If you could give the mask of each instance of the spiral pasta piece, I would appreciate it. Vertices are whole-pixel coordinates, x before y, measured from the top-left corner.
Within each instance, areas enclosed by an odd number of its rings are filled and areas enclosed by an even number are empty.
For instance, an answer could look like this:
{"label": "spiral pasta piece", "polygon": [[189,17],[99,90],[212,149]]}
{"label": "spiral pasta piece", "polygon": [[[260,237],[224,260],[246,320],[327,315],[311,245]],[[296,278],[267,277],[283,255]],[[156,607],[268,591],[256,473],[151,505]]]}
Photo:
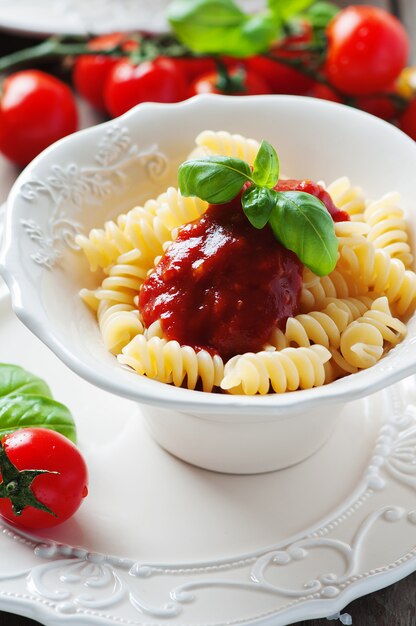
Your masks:
{"label": "spiral pasta piece", "polygon": [[205,212],[209,204],[205,201],[193,196],[186,197],[181,194],[179,190],[173,187],[169,187],[167,191],[158,196],[157,201],[157,208],[155,209],[156,223],[160,224],[160,228],[166,228],[170,233],[179,227],[200,217]]}
{"label": "spiral pasta piece", "polygon": [[97,316],[99,326],[106,348],[114,354],[119,354],[124,347],[131,341],[134,336],[143,333],[144,329],[139,312],[136,308],[130,305],[121,303],[119,304],[111,304],[105,300],[101,300],[98,307]]}
{"label": "spiral pasta piece", "polygon": [[155,199],[149,200],[142,206],[135,207],[118,218],[117,222],[107,221],[103,229],[93,229],[87,237],[79,234],[76,238],[76,242],[84,252],[88,260],[92,271],[101,268],[107,271],[109,267],[118,260],[120,255],[127,255],[134,250],[135,262],[139,261],[148,271],[154,264],[154,258],[163,253],[163,245],[172,239],[172,231],[185,223],[195,220],[203,214],[208,206],[207,202],[195,197],[183,197],[177,189],[171,187]]}
{"label": "spiral pasta piece", "polygon": [[[367,289],[367,286],[372,277],[375,254],[375,249],[373,244],[364,235],[351,233],[348,235],[341,234],[338,236],[339,254],[337,268],[344,273],[350,274],[354,276],[354,281],[358,281],[357,288],[361,293]],[[362,226],[367,226],[363,223]]]}
{"label": "spiral pasta piece", "polygon": [[197,148],[191,153],[190,158],[197,158],[206,155],[215,155],[228,156],[245,160],[249,165],[253,165],[255,159],[260,146],[259,141],[252,139],[248,139],[238,134],[234,134],[224,131],[215,131],[207,130],[200,133],[196,139]]}
{"label": "spiral pasta piece", "polygon": [[385,194],[382,198],[374,202],[369,203],[364,213],[364,218],[370,226],[370,230],[368,238],[376,248],[382,248],[393,258],[397,258],[402,261],[406,268],[410,267],[413,261],[413,256],[410,249],[408,229],[403,210],[400,207],[400,193],[393,192]]}
{"label": "spiral pasta piece", "polygon": [[353,373],[360,369],[364,369],[373,365],[381,358],[386,349],[396,344],[404,338],[407,332],[406,325],[398,319],[392,316],[390,310],[387,298],[383,296],[373,301],[370,308],[362,315],[349,324],[342,334],[339,350],[335,347],[331,348],[332,358],[340,370],[344,370],[344,373]]}
{"label": "spiral pasta piece", "polygon": [[139,333],[122,349],[122,354],[118,355],[119,362],[130,367],[140,374],[161,382],[171,383],[179,387],[186,383],[187,389],[195,389],[200,380],[203,391],[209,392],[219,385],[223,376],[223,360],[217,355],[212,356],[205,350],[196,351],[189,346],[181,346],[177,341],[167,341],[157,336],[148,339]]}
{"label": "spiral pasta piece", "polygon": [[290,346],[309,347],[312,343],[322,345],[328,348],[330,345],[338,348],[340,344],[341,333],[345,330],[350,320],[350,316],[348,312],[339,307],[335,303],[331,303],[322,311],[314,311],[307,314],[301,314],[294,317],[289,317],[286,323],[286,327],[284,332],[277,328],[273,333],[270,339],[270,344],[279,350]]}
{"label": "spiral pasta piece", "polygon": [[326,189],[337,207],[347,212],[353,222],[358,221],[364,221],[365,201],[362,191],[359,187],[352,187],[348,177],[340,177],[331,183]]}
{"label": "spiral pasta piece", "polygon": [[351,323],[342,335],[341,340],[340,351],[345,361],[357,369],[365,369],[374,365],[380,359],[384,352],[383,343],[383,337],[380,331],[373,325],[365,321],[356,321]]}
{"label": "spiral pasta piece", "polygon": [[271,387],[275,393],[280,393],[302,389],[307,389],[324,384],[325,378],[325,369],[324,364],[331,358],[331,354],[324,346],[314,345],[310,347],[288,348],[278,351],[264,351],[257,353],[249,353],[234,357],[226,363],[221,388],[232,393],[242,393],[246,395],[267,394]]}
{"label": "spiral pasta piece", "polygon": [[316,281],[308,286],[303,285],[300,298],[300,307],[301,311],[307,313],[311,311],[324,308],[321,303],[328,298],[346,298],[358,294],[358,286],[356,281],[349,275],[342,272],[337,268],[328,275],[321,277],[316,277]]}
{"label": "spiral pasta piece", "polygon": [[135,298],[139,291],[141,286],[147,275],[147,270],[139,265],[131,264],[114,264],[109,270],[109,274],[104,279],[99,287],[92,292],[95,298],[99,301],[107,301],[112,304],[119,303],[131,305],[133,306],[135,302]]}
{"label": "spiral pasta piece", "polygon": [[75,239],[76,243],[84,253],[89,263],[91,271],[95,271],[99,268],[106,268],[117,259],[119,255],[130,250],[132,246],[130,241],[123,231],[122,225],[125,215],[119,217],[117,223],[113,221],[107,221],[102,229],[92,229],[87,237],[81,234],[77,235]]}
{"label": "spiral pasta piece", "polygon": [[332,303],[346,312],[349,317],[349,322],[357,319],[365,314],[372,306],[375,296],[371,294],[361,296],[342,298],[333,298],[329,297],[321,301],[321,305],[324,307]]}
{"label": "spiral pasta piece", "polygon": [[[356,281],[359,288],[379,295],[385,294],[395,314],[400,317],[407,316],[415,311],[416,303],[416,275],[412,270],[408,270],[400,259],[390,257],[388,253],[383,248],[375,249],[372,243],[368,241],[368,246],[374,248],[370,254],[358,255],[357,250],[349,249],[348,255],[348,270],[352,281]],[[347,259],[346,254],[343,260]]]}
{"label": "spiral pasta piece", "polygon": [[395,345],[404,339],[407,333],[407,327],[402,321],[392,315],[390,309],[388,302],[387,297],[383,296],[374,300],[370,309],[365,312],[362,316],[356,319],[357,324],[358,323],[364,322],[373,326],[379,330],[383,338],[383,341],[391,345]]}

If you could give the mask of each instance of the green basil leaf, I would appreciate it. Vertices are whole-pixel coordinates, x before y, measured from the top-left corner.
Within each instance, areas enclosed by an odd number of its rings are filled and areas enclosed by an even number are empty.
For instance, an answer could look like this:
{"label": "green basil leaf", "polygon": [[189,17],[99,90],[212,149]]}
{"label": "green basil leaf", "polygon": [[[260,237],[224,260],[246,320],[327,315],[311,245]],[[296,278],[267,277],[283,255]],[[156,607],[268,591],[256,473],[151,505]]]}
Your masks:
{"label": "green basil leaf", "polygon": [[252,225],[257,229],[261,229],[266,225],[275,206],[276,198],[276,192],[265,187],[249,187],[244,192],[242,196],[242,206],[245,214]]}
{"label": "green basil leaf", "polygon": [[76,443],[76,431],[74,421],[70,412],[65,406],[49,398],[37,395],[23,394],[25,395],[17,395],[5,396],[0,398],[0,438],[5,434],[21,428],[32,427],[40,427],[52,429],[60,433]]}
{"label": "green basil leaf", "polygon": [[246,180],[251,180],[251,170],[249,165],[245,161],[235,158],[220,156],[212,156],[184,162],[179,168],[178,173],[178,183],[180,191],[184,196],[196,196],[212,204],[220,204],[231,200],[237,196]]}
{"label": "green basil leaf", "polygon": [[269,13],[250,15],[245,14],[232,0],[174,0],[169,7],[167,16],[172,29],[180,41],[193,51],[199,54],[226,54],[239,57],[249,56],[266,50],[271,42],[276,36],[276,22]]}
{"label": "green basil leaf", "polygon": [[46,397],[52,397],[51,392],[46,382],[17,365],[5,364],[0,363],[0,396],[6,396],[18,394],[33,394],[42,395]]}
{"label": "green basil leaf", "polygon": [[244,24],[234,42],[229,42],[228,47],[231,50],[227,53],[223,51],[223,54],[230,54],[236,57],[246,57],[267,52],[270,48],[271,44],[281,36],[281,20],[269,12],[250,16]]}
{"label": "green basil leaf", "polygon": [[258,152],[254,161],[252,177],[257,185],[267,187],[271,189],[277,184],[279,176],[279,160],[276,152],[272,145],[265,140],[263,140],[261,144]]}
{"label": "green basil leaf", "polygon": [[325,206],[319,199],[312,195],[304,192],[289,191],[276,193],[276,202],[275,207],[270,217],[269,223],[275,235],[282,244],[296,254],[302,263],[317,275],[322,276],[329,274],[335,267],[337,260],[338,244],[333,221]]}
{"label": "green basil leaf", "polygon": [[308,8],[312,3],[313,5],[314,0],[268,0],[268,8],[272,11],[274,15],[279,16],[283,21],[287,21],[287,20]]}
{"label": "green basil leaf", "polygon": [[306,12],[306,16],[311,23],[314,29],[325,29],[334,16],[340,11],[340,8],[333,3],[324,1],[314,3]]}

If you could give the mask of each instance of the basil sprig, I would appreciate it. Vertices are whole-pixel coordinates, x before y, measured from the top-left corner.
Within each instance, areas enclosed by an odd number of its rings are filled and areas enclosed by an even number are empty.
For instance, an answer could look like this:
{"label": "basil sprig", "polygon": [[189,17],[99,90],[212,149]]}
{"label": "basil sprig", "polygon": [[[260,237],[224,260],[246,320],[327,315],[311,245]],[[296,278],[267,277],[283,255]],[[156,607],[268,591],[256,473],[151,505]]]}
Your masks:
{"label": "basil sprig", "polygon": [[243,210],[250,223],[258,230],[269,224],[277,240],[288,249],[294,252],[302,263],[317,275],[322,276],[329,274],[335,267],[337,260],[338,243],[332,218],[321,200],[313,195],[304,192],[290,191],[274,191],[279,177],[279,159],[273,147],[264,139],[256,156],[252,171],[247,162],[237,158],[218,156],[209,156],[184,162],[179,168],[178,177],[179,189],[184,196],[196,196],[212,204],[220,204],[228,202],[237,196],[245,183],[250,183],[242,194],[241,199]]}
{"label": "basil sprig", "polygon": [[314,0],[268,0],[265,10],[254,13],[246,13],[232,0],[173,0],[170,4],[167,15],[171,28],[181,43],[197,54],[214,54],[231,55],[237,57],[246,57],[267,51],[271,43],[279,38],[282,34],[284,24],[300,11],[304,10],[312,4]]}

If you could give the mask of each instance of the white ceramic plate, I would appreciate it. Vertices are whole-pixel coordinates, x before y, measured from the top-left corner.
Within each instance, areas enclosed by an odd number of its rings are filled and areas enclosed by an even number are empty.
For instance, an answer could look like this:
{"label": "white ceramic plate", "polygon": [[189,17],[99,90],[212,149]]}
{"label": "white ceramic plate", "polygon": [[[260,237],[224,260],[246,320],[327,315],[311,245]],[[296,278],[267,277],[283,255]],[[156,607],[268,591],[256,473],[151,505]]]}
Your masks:
{"label": "white ceramic plate", "polygon": [[137,626],[152,625],[190,626],[236,624],[255,626],[282,625],[305,619],[334,614],[355,598],[392,583],[416,570],[416,502],[416,395],[414,378],[352,405],[340,421],[334,435],[319,452],[305,462],[284,471],[254,476],[233,476],[209,472],[186,465],[158,447],[144,429],[137,405],[95,388],[68,370],[11,312],[8,295],[0,298],[0,341],[2,361],[18,363],[47,379],[57,399],[69,405],[77,420],[80,446],[90,469],[90,493],[77,515],[60,527],[36,537],[24,536],[0,522],[0,609],[28,616],[50,626],[75,623],[79,626],[120,625]]}
{"label": "white ceramic plate", "polygon": [[[168,25],[165,18],[166,8],[169,4],[169,0],[38,0],[0,0],[0,27],[28,34],[48,35],[59,34],[65,35],[100,34],[108,32],[122,31],[141,30],[155,33],[168,31]],[[247,10],[255,10],[264,6],[264,2],[260,0],[241,0],[237,2]]]}

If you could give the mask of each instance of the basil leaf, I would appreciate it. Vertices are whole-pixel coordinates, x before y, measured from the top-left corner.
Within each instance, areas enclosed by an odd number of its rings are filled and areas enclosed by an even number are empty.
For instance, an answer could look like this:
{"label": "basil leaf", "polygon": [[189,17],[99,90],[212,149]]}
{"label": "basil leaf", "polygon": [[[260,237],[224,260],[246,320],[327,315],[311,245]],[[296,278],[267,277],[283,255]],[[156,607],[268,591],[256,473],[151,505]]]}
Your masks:
{"label": "basil leaf", "polygon": [[325,29],[334,16],[340,11],[340,8],[331,2],[321,1],[315,3],[309,9],[306,14],[307,19],[310,21],[314,29]]}
{"label": "basil leaf", "polygon": [[5,434],[21,428],[32,427],[42,427],[51,429],[60,433],[76,443],[76,431],[74,421],[70,412],[65,406],[49,398],[37,395],[19,395],[5,396],[0,398],[0,438]]}
{"label": "basil leaf", "polygon": [[276,152],[272,145],[265,140],[263,140],[261,144],[258,152],[254,161],[252,177],[254,181],[257,185],[272,188],[277,184],[279,176],[279,160]]}
{"label": "basil leaf", "polygon": [[178,185],[181,193],[185,196],[196,196],[210,203],[219,204],[229,201],[236,197],[247,180],[251,180],[251,170],[249,165],[245,161],[235,158],[220,156],[212,156],[184,162],[179,168],[178,173]]}
{"label": "basil leaf", "polygon": [[48,397],[53,397],[47,383],[19,366],[8,364],[0,364],[0,396],[6,396],[18,394],[33,394],[42,395]]}
{"label": "basil leaf", "polygon": [[271,42],[276,36],[276,24],[269,13],[261,14],[247,15],[231,0],[174,0],[169,7],[167,17],[172,28],[179,40],[194,52],[201,54],[227,54],[239,57],[249,56],[266,50]]}
{"label": "basil leaf", "polygon": [[242,205],[245,215],[253,226],[258,229],[262,229],[266,225],[275,206],[277,193],[265,187],[249,187],[244,192],[242,196]]}
{"label": "basil leaf", "polygon": [[233,42],[228,43],[229,52],[221,52],[224,54],[230,54],[236,57],[246,57],[251,56],[269,51],[271,43],[279,38],[281,30],[281,20],[277,18],[270,13],[262,13],[264,14],[253,15],[244,23],[238,35]]}
{"label": "basil leaf", "polygon": [[269,223],[275,235],[284,246],[294,252],[303,264],[316,274],[322,276],[329,274],[335,267],[337,260],[338,244],[333,221],[324,204],[313,195],[302,192],[290,191],[276,193],[276,205],[270,217]]}
{"label": "basil leaf", "polygon": [[312,3],[313,5],[314,0],[268,0],[268,5],[273,14],[280,17],[283,21],[287,21],[287,20],[308,8]]}

